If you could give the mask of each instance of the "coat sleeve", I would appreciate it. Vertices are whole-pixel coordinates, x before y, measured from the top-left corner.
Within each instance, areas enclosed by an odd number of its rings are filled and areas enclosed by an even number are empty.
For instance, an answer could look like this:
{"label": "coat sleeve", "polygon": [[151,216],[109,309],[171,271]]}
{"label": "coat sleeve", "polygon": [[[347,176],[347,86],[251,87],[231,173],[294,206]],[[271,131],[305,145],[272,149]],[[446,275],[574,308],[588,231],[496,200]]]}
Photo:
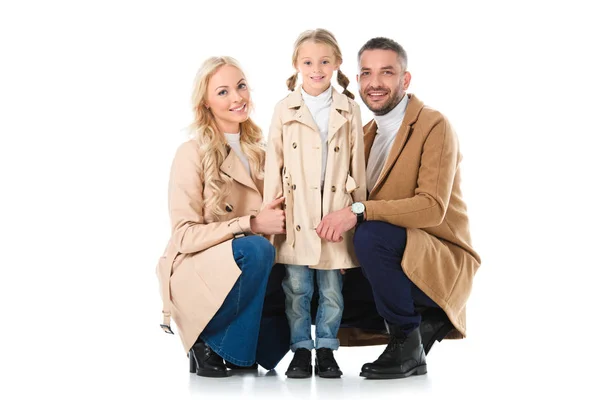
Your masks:
{"label": "coat sleeve", "polygon": [[220,222],[205,223],[203,209],[203,183],[201,177],[201,171],[200,156],[197,145],[191,140],[179,146],[172,164],[169,183],[169,209],[172,227],[172,240],[180,253],[193,253],[201,251],[233,238],[236,234],[251,234],[250,223],[251,216],[244,216]]}
{"label": "coat sleeve", "polygon": [[458,141],[455,133],[446,118],[441,116],[432,126],[423,146],[415,195],[410,198],[394,200],[372,200],[365,202],[366,212],[366,220],[377,220],[408,228],[426,228],[440,225],[444,219],[449,202],[459,159]]}
{"label": "coat sleeve", "polygon": [[366,200],[366,172],[364,146],[364,135],[362,125],[360,108],[357,103],[352,102],[351,136],[351,150],[350,173],[354,179],[357,187],[352,193],[353,202],[362,202]]}
{"label": "coat sleeve", "polygon": [[275,109],[270,127],[266,153],[264,185],[263,202],[263,207],[267,204],[280,197],[283,196],[282,169],[283,169],[283,151],[282,124],[280,114],[281,104],[278,104]]}

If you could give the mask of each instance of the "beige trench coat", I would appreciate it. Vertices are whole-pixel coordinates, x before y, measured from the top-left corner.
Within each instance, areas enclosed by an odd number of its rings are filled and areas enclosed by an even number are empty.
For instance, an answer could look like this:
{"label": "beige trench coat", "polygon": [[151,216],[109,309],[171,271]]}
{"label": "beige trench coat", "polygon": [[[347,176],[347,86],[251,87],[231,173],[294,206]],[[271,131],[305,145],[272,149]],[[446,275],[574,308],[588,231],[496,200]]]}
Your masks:
{"label": "beige trench coat", "polygon": [[[467,210],[460,188],[461,176],[460,164],[461,158],[457,136],[448,121],[441,113],[426,106],[415,95],[410,95],[405,116],[382,171],[365,204],[365,220],[378,220],[407,228],[407,243],[401,265],[408,278],[444,310],[456,329],[449,333],[448,338],[463,338],[466,334],[466,303],[471,291],[472,283],[481,261],[479,256],[472,247]],[[365,128],[365,155],[367,160],[377,131],[376,123],[372,120]]]}
{"label": "beige trench coat", "polygon": [[276,262],[285,264],[306,265],[316,269],[345,269],[357,266],[352,243],[354,230],[346,232],[341,243],[323,241],[315,231],[323,216],[366,199],[366,179],[364,155],[363,134],[359,106],[352,100],[333,89],[329,121],[327,165],[323,193],[321,193],[321,138],[319,130],[298,89],[294,91],[276,105],[269,133],[265,172],[264,205],[281,196],[285,196],[286,224],[286,235],[275,235],[272,239],[277,251]]}
{"label": "beige trench coat", "polygon": [[234,179],[231,190],[225,200],[227,215],[217,219],[203,208],[203,200],[212,196],[211,191],[201,180],[201,155],[197,141],[190,140],[180,146],[173,160],[169,184],[169,208],[172,226],[172,236],[157,266],[157,270],[163,302],[163,325],[170,325],[170,316],[174,319],[186,353],[220,307],[241,273],[233,257],[232,241],[237,235],[251,234],[250,217],[258,213],[262,203],[262,181],[249,175],[239,158],[231,150],[220,168],[222,173]]}

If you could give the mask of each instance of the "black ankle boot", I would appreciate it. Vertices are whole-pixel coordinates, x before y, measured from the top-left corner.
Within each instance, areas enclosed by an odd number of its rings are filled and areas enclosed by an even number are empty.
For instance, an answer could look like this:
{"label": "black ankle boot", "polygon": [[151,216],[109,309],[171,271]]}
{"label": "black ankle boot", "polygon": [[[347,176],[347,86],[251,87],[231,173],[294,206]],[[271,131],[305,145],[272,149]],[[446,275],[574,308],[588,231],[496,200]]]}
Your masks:
{"label": "black ankle boot", "polygon": [[385,350],[375,362],[363,365],[360,376],[372,379],[388,379],[403,378],[412,375],[422,375],[427,373],[427,369],[425,355],[421,341],[420,330],[416,329],[406,335],[400,327],[389,325],[390,331],[390,342]]}
{"label": "black ankle boot", "polygon": [[295,351],[294,356],[286,372],[286,376],[290,378],[307,378],[312,376],[311,351],[304,348],[300,348]]}
{"label": "black ankle boot", "polygon": [[224,377],[228,376],[226,367],[222,358],[207,345],[202,340],[198,339],[191,349],[188,355],[190,362],[190,372],[195,373],[200,376],[209,377]]}
{"label": "black ankle boot", "polygon": [[423,346],[425,354],[428,354],[435,341],[441,342],[445,337],[454,327],[443,310],[436,308],[430,308],[421,313],[422,319],[419,329],[422,339]]}
{"label": "black ankle boot", "polygon": [[318,348],[316,352],[315,373],[320,377],[325,378],[338,378],[342,376],[342,372],[339,367],[334,357],[332,349],[326,348]]}

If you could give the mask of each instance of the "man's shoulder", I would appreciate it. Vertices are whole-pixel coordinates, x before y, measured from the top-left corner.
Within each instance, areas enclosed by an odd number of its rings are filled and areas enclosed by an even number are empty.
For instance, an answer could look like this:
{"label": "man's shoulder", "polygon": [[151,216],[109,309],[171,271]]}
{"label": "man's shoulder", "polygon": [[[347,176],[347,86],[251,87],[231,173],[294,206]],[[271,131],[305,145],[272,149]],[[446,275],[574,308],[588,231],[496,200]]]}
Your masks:
{"label": "man's shoulder", "polygon": [[433,124],[445,121],[448,119],[440,111],[426,104],[416,96],[413,94],[409,94],[409,101],[406,112],[405,118],[409,120],[408,123],[421,124]]}
{"label": "man's shoulder", "polygon": [[453,142],[457,140],[456,133],[447,117],[440,111],[430,106],[423,104],[419,113],[412,124],[414,131],[425,140],[427,138],[431,139],[435,138],[446,141],[449,136]]}
{"label": "man's shoulder", "polygon": [[446,117],[443,113],[436,109],[427,105],[424,105],[418,117],[417,121],[424,121],[422,122],[429,121],[438,122],[443,121],[447,121]]}
{"label": "man's shoulder", "polygon": [[[452,131],[451,125],[447,117],[437,109],[425,104],[419,99],[418,100],[413,94],[410,99],[405,118],[407,123],[413,126],[415,130],[420,131],[427,135],[429,133],[433,131]],[[411,107],[411,102],[413,102],[412,108]]]}

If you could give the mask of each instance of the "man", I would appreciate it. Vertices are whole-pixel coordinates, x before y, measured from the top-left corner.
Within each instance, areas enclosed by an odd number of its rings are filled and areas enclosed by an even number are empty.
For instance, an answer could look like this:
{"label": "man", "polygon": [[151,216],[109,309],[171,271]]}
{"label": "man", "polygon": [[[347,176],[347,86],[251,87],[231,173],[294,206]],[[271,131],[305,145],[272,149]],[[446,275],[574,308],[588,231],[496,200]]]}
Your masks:
{"label": "man", "polygon": [[[480,264],[480,258],[471,246],[468,218],[460,187],[460,155],[457,137],[448,121],[441,113],[426,106],[415,95],[406,93],[412,77],[407,70],[407,54],[399,44],[388,38],[373,38],[359,50],[359,73],[357,77],[362,100],[376,116],[364,128],[368,200],[325,216],[317,228],[320,237],[329,241],[340,241],[342,233],[356,227],[354,242],[357,258],[365,278],[363,287],[368,287],[378,314],[384,319],[389,336],[387,348],[375,362],[363,365],[361,375],[367,378],[399,378],[427,373],[425,355],[435,340],[440,341],[444,338],[462,338],[466,335],[465,306],[471,290],[473,278]],[[349,298],[357,291],[355,282],[358,275],[354,274],[352,292],[345,292]],[[357,304],[347,301],[346,306],[350,311]],[[353,270],[345,274],[348,280]]]}

